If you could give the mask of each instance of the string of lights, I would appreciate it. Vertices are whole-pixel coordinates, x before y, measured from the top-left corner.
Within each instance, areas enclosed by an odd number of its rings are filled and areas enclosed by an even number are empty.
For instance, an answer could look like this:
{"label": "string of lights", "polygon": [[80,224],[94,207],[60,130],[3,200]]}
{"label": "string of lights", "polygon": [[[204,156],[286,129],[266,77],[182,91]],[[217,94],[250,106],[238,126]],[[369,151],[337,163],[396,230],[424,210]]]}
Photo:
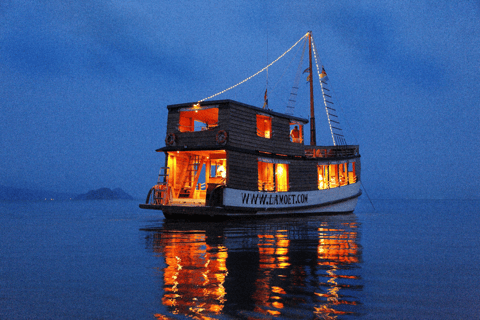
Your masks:
{"label": "string of lights", "polygon": [[307,33],[301,38],[291,47],[271,63],[256,73],[240,82],[224,90],[213,95],[198,101],[197,105],[204,101],[211,99],[228,91],[240,85],[253,78],[259,74],[266,70],[275,63],[283,57],[295,47],[302,40],[309,34]]}

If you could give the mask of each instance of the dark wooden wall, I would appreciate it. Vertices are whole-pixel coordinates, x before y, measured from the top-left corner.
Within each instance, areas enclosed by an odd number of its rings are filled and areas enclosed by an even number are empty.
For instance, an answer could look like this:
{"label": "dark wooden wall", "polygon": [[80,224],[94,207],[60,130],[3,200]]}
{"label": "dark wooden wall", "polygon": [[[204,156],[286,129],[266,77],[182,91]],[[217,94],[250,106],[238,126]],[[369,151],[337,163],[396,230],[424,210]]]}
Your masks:
{"label": "dark wooden wall", "polygon": [[300,160],[296,161],[295,160],[290,162],[289,169],[289,177],[290,191],[299,191],[318,190],[317,162],[311,161]]}
{"label": "dark wooden wall", "polygon": [[227,154],[227,171],[228,175],[227,186],[232,188],[239,189],[255,191],[259,190],[258,189],[258,169],[257,156],[238,152],[229,151]]}
{"label": "dark wooden wall", "polygon": [[203,146],[206,148],[213,148],[218,147],[216,140],[216,136],[219,130],[225,130],[228,135],[228,139],[227,144],[233,147],[258,151],[289,155],[304,155],[304,148],[303,144],[290,142],[290,130],[289,119],[273,115],[269,115],[272,119],[272,131],[271,138],[260,137],[257,135],[256,120],[256,115],[260,113],[268,115],[257,110],[230,102],[232,103],[227,103],[219,104],[218,122],[219,126],[209,130],[192,132],[180,132],[178,129],[179,118],[180,114],[179,109],[170,109],[168,116],[167,130],[166,134],[173,133],[176,135],[176,145],[181,146],[194,147]]}
{"label": "dark wooden wall", "polygon": [[289,155],[304,155],[304,148],[303,144],[290,142],[290,130],[289,119],[273,115],[270,115],[272,120],[272,131],[271,138],[261,137],[257,135],[256,118],[257,113],[268,115],[267,113],[263,113],[256,110],[244,107],[240,105],[230,104],[228,117],[229,121],[227,130],[229,134],[229,145],[236,147],[258,151]]}

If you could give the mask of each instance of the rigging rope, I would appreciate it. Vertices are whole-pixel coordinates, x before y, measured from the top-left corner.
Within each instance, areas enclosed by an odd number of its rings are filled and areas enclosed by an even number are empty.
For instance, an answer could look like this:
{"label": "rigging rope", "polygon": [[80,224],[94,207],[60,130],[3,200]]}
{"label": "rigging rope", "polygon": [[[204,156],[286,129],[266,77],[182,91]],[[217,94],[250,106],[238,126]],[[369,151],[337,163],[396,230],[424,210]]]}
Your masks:
{"label": "rigging rope", "polygon": [[208,100],[226,92],[242,84],[256,76],[266,70],[275,63],[279,60],[295,47],[298,43],[308,35],[308,33],[301,38],[291,47],[271,63],[253,75],[247,78],[233,86],[230,87],[218,93],[198,101],[198,104],[206,100]]}
{"label": "rigging rope", "polygon": [[[275,84],[272,89],[272,92],[274,88],[275,89],[282,79],[290,67],[293,62],[297,58],[298,52],[297,50],[297,53],[292,58],[288,65],[285,69],[284,71],[279,78],[279,79]],[[303,54],[302,52],[302,56],[303,58]],[[306,44],[306,42],[303,43]]]}
{"label": "rigging rope", "polygon": [[[346,116],[346,114],[343,108],[342,103],[338,103],[337,105],[341,110],[340,109],[341,114],[343,114],[342,122],[345,121],[347,128],[348,126],[349,132],[352,136],[354,141],[355,141],[355,144],[359,144],[357,139],[355,135],[355,133]],[[330,88],[329,86],[329,90],[331,90],[333,94],[333,96],[336,96],[334,87],[333,86],[331,82],[329,82]],[[344,144],[347,145],[346,141],[344,139]],[[327,111],[327,117],[329,114],[328,109]],[[322,93],[323,91],[323,85],[322,87]],[[329,119],[329,125],[330,123],[330,117]],[[314,52],[316,53],[316,48]],[[317,66],[317,71],[318,69],[318,64]],[[313,43],[313,39],[312,37],[312,41]]]}
{"label": "rigging rope", "polygon": [[328,106],[326,101],[325,94],[322,81],[321,81],[319,65],[318,66],[316,47],[312,36],[312,44],[317,72],[320,85],[324,102],[326,112],[328,120],[330,130],[333,142],[333,145],[336,146],[336,144],[332,127],[331,122],[330,116],[328,110]]}
{"label": "rigging rope", "polygon": [[[307,45],[307,41],[304,41],[303,49],[302,52],[295,77],[294,84],[293,84],[289,99],[287,103],[285,114],[291,114],[293,115],[293,109],[295,108],[296,98],[298,92],[300,77],[304,56],[305,50]],[[292,110],[288,110],[289,108],[292,109]]]}

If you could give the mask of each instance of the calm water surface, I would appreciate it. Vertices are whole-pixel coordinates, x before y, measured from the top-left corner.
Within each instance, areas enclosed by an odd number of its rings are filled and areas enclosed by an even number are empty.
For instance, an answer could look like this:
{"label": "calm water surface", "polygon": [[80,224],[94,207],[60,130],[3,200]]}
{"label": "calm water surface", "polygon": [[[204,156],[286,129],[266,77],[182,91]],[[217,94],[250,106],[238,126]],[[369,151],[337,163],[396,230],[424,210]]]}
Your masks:
{"label": "calm water surface", "polygon": [[480,239],[479,201],[435,201],[377,200],[375,213],[367,200],[361,200],[355,214],[337,216],[252,220],[216,223],[167,222],[159,212],[138,209],[137,201],[84,201],[0,202],[0,319],[276,319],[480,319]]}

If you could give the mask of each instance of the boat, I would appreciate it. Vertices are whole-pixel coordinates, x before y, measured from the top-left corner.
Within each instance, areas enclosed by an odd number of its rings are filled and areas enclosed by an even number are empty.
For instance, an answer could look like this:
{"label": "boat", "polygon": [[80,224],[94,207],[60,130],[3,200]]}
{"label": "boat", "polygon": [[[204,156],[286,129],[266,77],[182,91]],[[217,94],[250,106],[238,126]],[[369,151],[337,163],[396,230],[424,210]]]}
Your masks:
{"label": "boat", "polygon": [[[198,101],[167,106],[168,112],[165,146],[157,150],[165,155],[165,167],[160,168],[157,182],[149,191],[145,202],[139,208],[161,210],[166,219],[208,220],[212,219],[315,215],[352,213],[361,194],[360,181],[361,168],[359,146],[346,144],[330,97],[325,70],[316,63],[318,78],[332,136],[333,145],[317,146],[313,94],[314,73],[312,66],[312,52],[317,55],[312,39],[312,35],[309,31],[304,37],[309,51],[309,66],[306,70],[310,89],[310,119],[293,115],[289,112],[282,113],[268,109],[266,91],[264,107],[259,107],[228,99],[218,100],[205,99]],[[310,123],[310,144],[305,144],[305,127]]]}

